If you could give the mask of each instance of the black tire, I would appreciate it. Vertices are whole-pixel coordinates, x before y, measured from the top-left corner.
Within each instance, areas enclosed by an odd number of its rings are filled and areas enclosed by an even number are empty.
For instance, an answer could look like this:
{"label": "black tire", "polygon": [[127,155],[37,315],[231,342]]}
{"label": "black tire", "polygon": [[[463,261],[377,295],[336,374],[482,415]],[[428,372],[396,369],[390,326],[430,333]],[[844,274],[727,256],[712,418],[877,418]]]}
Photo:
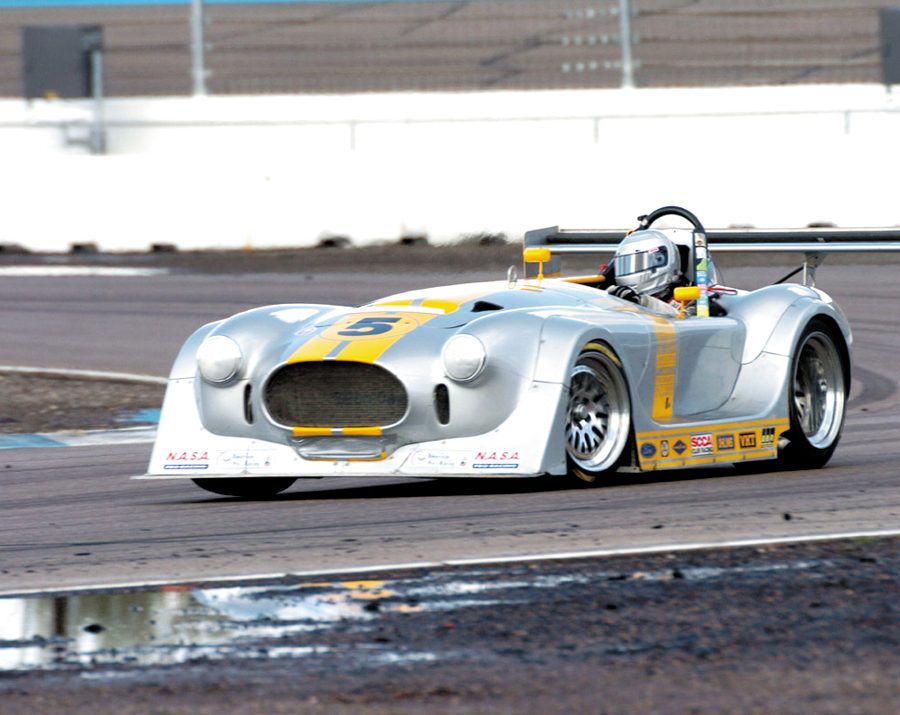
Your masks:
{"label": "black tire", "polygon": [[802,332],[794,348],[788,392],[790,430],[784,435],[789,442],[779,453],[779,461],[783,467],[791,469],[811,469],[823,467],[830,459],[840,439],[845,418],[850,379],[846,348],[842,336],[828,323],[820,319],[813,319]]}
{"label": "black tire", "polygon": [[566,411],[564,432],[569,477],[577,484],[597,484],[616,470],[628,454],[631,441],[631,408],[627,383],[619,358],[607,345],[600,343],[589,343],[576,360],[569,376],[569,395]]}
{"label": "black tire", "polygon": [[264,477],[257,478],[193,479],[194,484],[206,491],[221,495],[252,498],[263,498],[273,496],[289,488],[297,479],[289,477]]}

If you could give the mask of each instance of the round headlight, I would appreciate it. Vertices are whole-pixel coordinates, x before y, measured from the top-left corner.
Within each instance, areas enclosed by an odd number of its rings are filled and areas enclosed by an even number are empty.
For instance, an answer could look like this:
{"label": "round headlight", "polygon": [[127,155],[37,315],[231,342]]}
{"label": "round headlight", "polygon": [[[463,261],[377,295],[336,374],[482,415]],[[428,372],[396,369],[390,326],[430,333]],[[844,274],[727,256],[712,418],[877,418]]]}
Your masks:
{"label": "round headlight", "polygon": [[463,382],[472,380],[482,372],[486,361],[486,349],[478,338],[469,334],[459,334],[450,338],[445,344],[442,351],[442,361],[446,375],[453,380]]}
{"label": "round headlight", "polygon": [[228,381],[237,373],[241,366],[242,356],[240,348],[235,341],[225,335],[214,335],[205,339],[198,348],[196,357],[200,375],[206,380],[213,383],[220,383]]}

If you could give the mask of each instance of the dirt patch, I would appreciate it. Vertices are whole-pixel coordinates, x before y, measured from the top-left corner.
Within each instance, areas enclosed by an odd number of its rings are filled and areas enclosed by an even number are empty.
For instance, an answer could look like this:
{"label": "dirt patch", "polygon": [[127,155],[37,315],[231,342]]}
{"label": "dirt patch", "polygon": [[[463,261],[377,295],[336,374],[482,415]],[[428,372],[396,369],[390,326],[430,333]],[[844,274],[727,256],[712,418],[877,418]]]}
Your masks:
{"label": "dirt patch", "polygon": [[130,382],[27,375],[12,373],[0,373],[0,393],[3,397],[0,407],[0,434],[22,434],[68,430],[84,430],[123,427],[152,423],[155,410],[159,409],[162,403],[165,386]]}

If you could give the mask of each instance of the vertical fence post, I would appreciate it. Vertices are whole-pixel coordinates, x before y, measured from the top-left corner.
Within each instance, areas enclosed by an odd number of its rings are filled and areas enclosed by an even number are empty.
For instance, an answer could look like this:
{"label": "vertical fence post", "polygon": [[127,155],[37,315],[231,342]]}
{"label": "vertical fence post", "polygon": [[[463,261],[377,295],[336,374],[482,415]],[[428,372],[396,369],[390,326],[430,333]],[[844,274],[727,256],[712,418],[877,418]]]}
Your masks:
{"label": "vertical fence post", "polygon": [[90,62],[92,95],[94,107],[94,114],[90,134],[89,143],[92,154],[100,155],[105,153],[106,148],[104,102],[104,62],[103,49],[96,47],[90,51]]}
{"label": "vertical fence post", "polygon": [[205,63],[203,0],[192,0],[191,13],[191,40],[192,62],[193,92],[194,96],[202,96],[207,95]]}
{"label": "vertical fence post", "polygon": [[635,87],[634,76],[634,69],[632,53],[631,4],[630,0],[619,0],[620,41],[621,51],[622,77],[622,88],[631,88]]}

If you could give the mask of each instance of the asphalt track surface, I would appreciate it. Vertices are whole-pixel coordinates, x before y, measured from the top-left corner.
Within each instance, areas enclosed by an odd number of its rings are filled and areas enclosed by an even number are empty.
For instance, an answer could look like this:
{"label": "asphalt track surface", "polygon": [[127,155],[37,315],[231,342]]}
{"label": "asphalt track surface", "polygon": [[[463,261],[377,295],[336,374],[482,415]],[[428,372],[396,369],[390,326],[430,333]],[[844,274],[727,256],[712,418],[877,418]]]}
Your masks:
{"label": "asphalt track surface", "polygon": [[[101,584],[304,572],[411,563],[764,538],[900,529],[900,478],[898,472],[900,409],[896,393],[900,287],[894,266],[838,264],[819,268],[818,282],[846,309],[855,331],[854,382],[843,440],[826,469],[791,472],[700,470],[643,476],[596,489],[571,488],[543,480],[443,481],[340,479],[299,482],[281,497],[260,501],[220,498],[204,493],[188,481],[133,482],[127,477],[144,472],[150,445],[9,450],[0,454],[0,590],[6,593]],[[327,274],[221,275],[180,274],[140,278],[4,278],[0,283],[0,363],[78,368],[164,375],[182,340],[199,324],[256,305],[280,302],[358,303],[401,289],[486,277],[484,273],[372,275],[364,271]],[[729,283],[748,288],[772,281],[785,271],[776,266],[729,270]]]}

